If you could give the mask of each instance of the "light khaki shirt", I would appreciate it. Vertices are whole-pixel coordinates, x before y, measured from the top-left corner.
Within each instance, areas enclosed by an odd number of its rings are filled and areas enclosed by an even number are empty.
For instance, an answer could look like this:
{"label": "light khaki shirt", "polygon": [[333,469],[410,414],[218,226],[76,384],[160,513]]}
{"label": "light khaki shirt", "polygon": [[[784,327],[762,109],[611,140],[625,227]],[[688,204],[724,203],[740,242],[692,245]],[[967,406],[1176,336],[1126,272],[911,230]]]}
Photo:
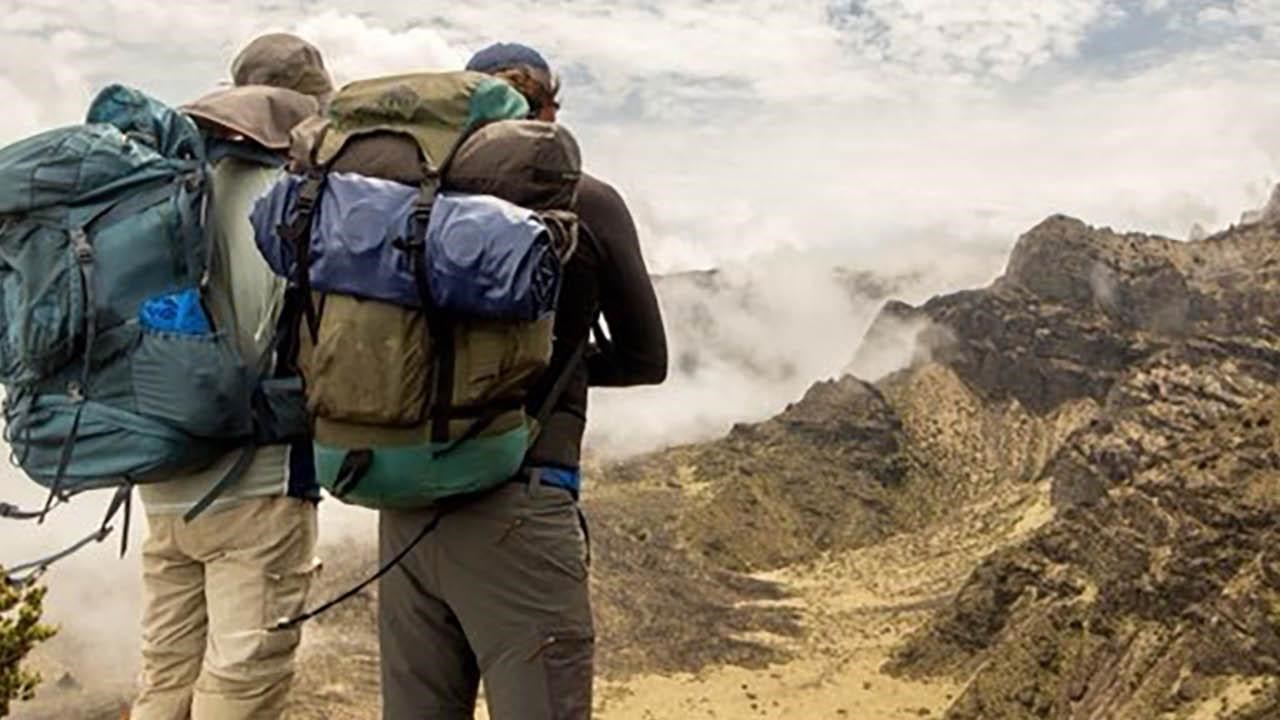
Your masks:
{"label": "light khaki shirt", "polygon": [[[212,172],[209,229],[212,250],[206,299],[216,327],[231,334],[242,356],[254,365],[270,343],[283,303],[285,281],[274,274],[260,255],[249,218],[255,201],[282,176],[283,171],[231,157],[219,161]],[[139,493],[148,514],[184,514],[227,474],[242,452],[236,449],[203,471],[139,487]],[[281,445],[259,448],[245,474],[214,501],[209,510],[226,507],[244,499],[285,494],[288,486],[289,446]]]}

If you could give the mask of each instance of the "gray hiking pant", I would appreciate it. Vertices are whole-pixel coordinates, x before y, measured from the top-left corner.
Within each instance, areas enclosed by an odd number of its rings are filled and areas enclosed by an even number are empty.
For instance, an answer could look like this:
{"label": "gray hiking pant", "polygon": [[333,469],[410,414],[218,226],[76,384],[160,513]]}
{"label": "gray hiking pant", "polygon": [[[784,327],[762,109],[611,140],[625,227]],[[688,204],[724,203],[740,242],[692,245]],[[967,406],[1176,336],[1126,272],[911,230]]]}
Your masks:
{"label": "gray hiking pant", "polygon": [[[594,639],[588,584],[588,550],[577,504],[567,491],[532,482],[507,484],[491,494],[442,515],[439,525],[379,585],[379,626],[384,720],[473,720],[481,678],[492,720],[590,720]],[[437,510],[380,513],[380,555],[385,562],[413,541]]]}

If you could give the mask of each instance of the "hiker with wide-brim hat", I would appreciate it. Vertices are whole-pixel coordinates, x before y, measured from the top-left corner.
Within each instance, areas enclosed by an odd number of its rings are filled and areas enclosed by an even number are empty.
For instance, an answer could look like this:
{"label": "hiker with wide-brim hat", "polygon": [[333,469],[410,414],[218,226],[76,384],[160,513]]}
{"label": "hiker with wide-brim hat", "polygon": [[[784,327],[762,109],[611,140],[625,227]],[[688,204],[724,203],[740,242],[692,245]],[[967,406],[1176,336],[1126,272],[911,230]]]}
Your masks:
{"label": "hiker with wide-brim hat", "polygon": [[[302,610],[318,563],[315,557],[318,492],[303,405],[296,410],[304,425],[288,433],[295,440],[267,439],[262,446],[231,450],[202,471],[140,486],[149,529],[142,552],[144,602],[141,693],[132,710],[132,720],[244,720],[282,717],[292,680],[300,630],[269,632],[267,628],[280,617]],[[182,108],[204,131],[210,168],[206,235],[210,242],[208,276],[202,299],[214,327],[226,334],[247,365],[262,367],[267,382],[283,389],[295,377],[296,323],[285,283],[270,271],[257,249],[248,217],[257,197],[282,174],[294,126],[316,115],[334,90],[318,50],[304,39],[277,32],[254,39],[232,63],[233,86],[204,96]]]}

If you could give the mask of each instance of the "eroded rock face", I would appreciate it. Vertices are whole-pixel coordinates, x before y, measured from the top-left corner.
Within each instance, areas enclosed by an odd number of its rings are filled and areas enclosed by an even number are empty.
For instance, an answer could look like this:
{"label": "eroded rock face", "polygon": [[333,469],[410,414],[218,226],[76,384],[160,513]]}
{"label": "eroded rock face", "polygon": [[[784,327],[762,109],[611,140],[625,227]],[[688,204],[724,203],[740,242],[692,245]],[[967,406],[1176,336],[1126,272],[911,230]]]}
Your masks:
{"label": "eroded rock face", "polygon": [[901,423],[879,389],[852,377],[818,384],[776,418],[761,424],[737,426],[724,441],[703,447],[689,467],[689,482],[707,484],[707,499],[687,509],[680,520],[684,536],[707,557],[723,567],[738,571],[773,569],[809,558],[828,549],[850,547],[876,540],[895,529],[888,496],[905,472],[899,444]]}
{"label": "eroded rock face", "polygon": [[[772,421],[738,427],[722,440],[662,452],[608,469],[600,484],[610,489],[597,514],[606,559],[598,574],[605,636],[631,636],[638,622],[693,653],[699,642],[668,615],[691,603],[693,587],[712,588],[727,609],[745,586],[739,573],[775,569],[923,529],[1003,482],[1049,485],[1059,516],[1024,543],[997,550],[895,660],[895,671],[915,675],[943,673],[975,678],[951,712],[953,719],[1146,717],[1211,698],[1227,676],[1263,678],[1275,662],[1280,609],[1277,509],[1280,449],[1271,449],[1280,403],[1266,400],[1280,381],[1280,343],[1272,319],[1280,317],[1280,228],[1260,223],[1193,243],[1096,229],[1060,216],[1049,219],[1020,239],[1004,276],[988,287],[935,298],[919,307],[891,301],[869,332],[858,365],[875,366],[869,355],[914,334],[914,366],[870,384],[852,377],[819,383]],[[780,619],[726,614],[725,630],[767,627]],[[705,658],[766,659],[751,648],[726,646]],[[1279,707],[1264,693],[1239,718],[1260,718]],[[695,583],[663,578],[652,568],[676,562]],[[669,642],[633,645],[647,657],[664,656]],[[649,595],[633,590],[638,575],[666,589]]]}
{"label": "eroded rock face", "polygon": [[[1232,677],[1267,679],[1280,671],[1280,578],[1277,574],[1280,497],[1280,455],[1275,448],[1275,426],[1280,420],[1280,403],[1272,399],[1244,410],[1214,428],[1185,439],[1175,458],[1155,463],[1099,506],[1069,509],[1027,543],[992,556],[976,571],[950,606],[898,654],[896,670],[916,674],[977,672],[974,682],[947,717],[956,719],[1152,717],[1211,697],[1215,686]],[[1254,706],[1233,717],[1276,717],[1280,698],[1259,696]],[[1200,686],[1194,694],[1186,689],[1192,681]]]}
{"label": "eroded rock face", "polygon": [[1280,228],[1264,221],[1192,243],[1098,230],[1065,218],[1051,218],[1019,241],[1005,275],[990,288],[935,299],[918,309],[893,308],[893,314],[916,313],[948,331],[949,344],[928,350],[991,400],[1012,398],[1038,413],[1053,412],[1076,397],[1096,401],[1098,414],[1065,438],[1039,476],[1050,482],[1058,516],[1026,543],[996,552],[975,571],[953,601],[897,655],[893,671],[915,675],[977,673],[947,717],[953,720],[1143,718],[1207,707],[1228,683],[1254,683],[1255,693],[1220,717],[1246,719],[1280,717],[1280,691],[1269,680],[1280,674],[1280,374],[1280,345],[1274,321],[1280,308]]}

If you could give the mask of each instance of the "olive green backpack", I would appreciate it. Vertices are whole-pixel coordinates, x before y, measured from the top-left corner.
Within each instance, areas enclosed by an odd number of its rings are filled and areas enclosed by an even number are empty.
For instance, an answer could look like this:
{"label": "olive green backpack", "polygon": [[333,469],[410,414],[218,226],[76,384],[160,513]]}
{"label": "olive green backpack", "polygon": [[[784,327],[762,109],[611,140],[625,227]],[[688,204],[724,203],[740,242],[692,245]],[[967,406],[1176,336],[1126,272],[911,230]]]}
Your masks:
{"label": "olive green backpack", "polygon": [[[527,120],[528,104],[512,87],[487,75],[462,72],[400,76],[351,84],[335,95],[326,119],[295,132],[295,174],[254,210],[259,243],[272,266],[299,285],[308,299],[299,362],[313,419],[318,480],[332,495],[348,503],[383,509],[420,507],[445,498],[484,491],[515,477],[544,417],[583,353],[573,353],[539,411],[526,411],[527,391],[546,374],[551,359],[555,300],[562,266],[576,247],[578,227],[572,208],[581,171],[577,141],[561,126]],[[496,287],[474,288],[465,272],[490,270],[508,246],[503,233],[509,230],[539,253],[535,269],[507,258],[509,269],[536,287],[537,308],[517,314],[468,310],[493,298]],[[499,227],[498,235],[475,234],[477,225]],[[439,269],[453,258],[452,275]]]}

